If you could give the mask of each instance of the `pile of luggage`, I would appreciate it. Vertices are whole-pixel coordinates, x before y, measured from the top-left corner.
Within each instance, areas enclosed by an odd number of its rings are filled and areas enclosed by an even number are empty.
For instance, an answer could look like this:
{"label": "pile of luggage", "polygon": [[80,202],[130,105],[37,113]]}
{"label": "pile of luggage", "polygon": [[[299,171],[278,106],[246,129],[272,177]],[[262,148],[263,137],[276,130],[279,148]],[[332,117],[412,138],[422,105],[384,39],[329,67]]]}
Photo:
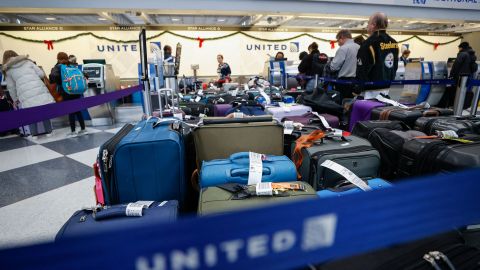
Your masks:
{"label": "pile of luggage", "polygon": [[[292,97],[273,88],[268,91],[251,90],[217,93],[201,92],[194,95],[182,95],[179,105],[185,114],[193,117],[194,121],[184,121],[173,118],[148,117],[135,125],[127,124],[113,137],[101,146],[95,167],[96,175],[95,191],[98,204],[95,208],[79,211],[67,222],[57,236],[58,241],[100,226],[104,229],[131,226],[139,222],[174,221],[178,214],[195,212],[199,215],[208,215],[303,199],[321,199],[345,196],[352,193],[387,188],[404,179],[425,174],[448,173],[467,168],[480,166],[480,119],[473,117],[455,117],[451,110],[410,106],[367,100],[356,100],[352,108],[368,116],[357,120],[351,128],[341,122],[347,118],[341,105],[334,101],[335,95],[327,92],[299,96],[302,104],[295,103]],[[424,247],[412,256],[422,256],[440,246],[421,242]],[[460,242],[461,247],[471,252],[478,260],[480,253]],[[141,221],[128,216],[143,216]]]}

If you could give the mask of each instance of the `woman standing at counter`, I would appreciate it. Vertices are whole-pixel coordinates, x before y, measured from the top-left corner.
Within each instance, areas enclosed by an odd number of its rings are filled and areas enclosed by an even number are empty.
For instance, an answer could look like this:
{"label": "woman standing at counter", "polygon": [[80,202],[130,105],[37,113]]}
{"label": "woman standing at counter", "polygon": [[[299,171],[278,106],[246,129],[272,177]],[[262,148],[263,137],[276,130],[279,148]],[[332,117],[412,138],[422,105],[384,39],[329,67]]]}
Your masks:
{"label": "woman standing at counter", "polygon": [[220,87],[226,82],[230,82],[231,80],[230,76],[231,74],[231,70],[229,64],[224,62],[223,54],[222,56],[220,53],[217,57],[218,65],[217,72],[219,76],[219,78],[217,81],[218,87]]}

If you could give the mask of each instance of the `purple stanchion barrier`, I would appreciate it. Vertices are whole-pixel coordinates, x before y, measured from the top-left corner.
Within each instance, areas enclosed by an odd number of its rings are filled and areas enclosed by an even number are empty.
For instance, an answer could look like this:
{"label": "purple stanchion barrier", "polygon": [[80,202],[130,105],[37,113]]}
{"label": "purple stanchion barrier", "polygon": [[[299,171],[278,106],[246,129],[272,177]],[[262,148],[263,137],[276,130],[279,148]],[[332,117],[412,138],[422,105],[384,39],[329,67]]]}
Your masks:
{"label": "purple stanchion barrier", "polygon": [[0,114],[0,132],[10,130],[18,127],[35,123],[48,119],[50,119],[74,112],[80,111],[87,108],[92,107],[118,99],[130,95],[135,92],[142,90],[142,85],[132,87],[96,96],[89,97],[73,100],[33,107],[14,111],[2,112]]}

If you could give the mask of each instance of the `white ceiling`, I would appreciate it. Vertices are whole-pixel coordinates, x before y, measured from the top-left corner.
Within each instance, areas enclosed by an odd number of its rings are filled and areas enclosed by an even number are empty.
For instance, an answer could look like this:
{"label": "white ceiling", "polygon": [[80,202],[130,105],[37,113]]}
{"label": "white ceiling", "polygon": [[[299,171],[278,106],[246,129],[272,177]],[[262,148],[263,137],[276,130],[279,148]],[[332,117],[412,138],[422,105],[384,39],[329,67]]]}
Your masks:
{"label": "white ceiling", "polygon": [[[336,29],[340,28],[358,30],[365,29],[368,18],[359,16],[355,17],[350,17],[338,15],[329,15],[307,16],[287,14],[285,15],[273,14],[257,14],[241,15],[215,14],[165,14],[147,13],[138,11],[118,12],[106,12],[78,14],[60,13],[51,14],[47,13],[0,13],[0,25],[12,25],[37,24],[46,25],[50,24],[59,25],[73,25],[77,26],[88,25],[150,25],[173,26],[178,25],[217,26],[234,26],[289,27],[291,28]],[[480,22],[452,21],[445,20],[441,21],[416,20],[397,18],[391,18],[389,29],[393,30],[410,31],[458,32],[473,31],[478,31],[480,28]]]}

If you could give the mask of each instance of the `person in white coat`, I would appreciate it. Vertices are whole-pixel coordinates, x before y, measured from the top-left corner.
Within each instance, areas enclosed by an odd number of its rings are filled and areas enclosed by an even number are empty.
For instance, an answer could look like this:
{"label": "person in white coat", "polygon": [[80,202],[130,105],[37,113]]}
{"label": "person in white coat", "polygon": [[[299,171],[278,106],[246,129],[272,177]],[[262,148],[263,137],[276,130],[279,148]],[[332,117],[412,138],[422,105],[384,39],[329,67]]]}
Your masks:
{"label": "person in white coat", "polygon": [[[2,70],[5,76],[7,87],[12,98],[15,103],[20,103],[22,108],[28,108],[47,104],[55,102],[43,80],[45,73],[32,61],[28,57],[28,55],[19,55],[15,52],[11,50],[6,50],[3,55],[3,61]],[[43,124],[47,133],[51,133],[51,124],[49,120],[44,120]],[[32,124],[30,127],[30,133],[34,135],[38,134],[37,124]]]}

